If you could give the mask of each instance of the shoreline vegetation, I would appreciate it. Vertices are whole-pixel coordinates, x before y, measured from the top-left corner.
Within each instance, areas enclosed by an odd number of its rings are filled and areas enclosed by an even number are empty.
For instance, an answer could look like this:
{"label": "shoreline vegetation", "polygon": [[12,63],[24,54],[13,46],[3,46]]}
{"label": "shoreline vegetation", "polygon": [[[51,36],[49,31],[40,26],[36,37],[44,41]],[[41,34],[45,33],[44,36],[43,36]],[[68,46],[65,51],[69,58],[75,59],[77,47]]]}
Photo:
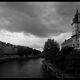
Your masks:
{"label": "shoreline vegetation", "polygon": [[8,43],[7,43],[0,41],[0,63],[8,61],[10,61],[18,59],[24,59],[37,58],[42,57],[41,51],[28,47],[25,46],[15,45]]}
{"label": "shoreline vegetation", "polygon": [[[64,47],[60,50],[59,44],[54,40],[48,39],[45,43],[44,48],[42,53],[44,58],[45,58],[45,62],[44,60],[42,65],[46,65],[47,69],[46,67],[45,69],[48,73],[48,69],[51,73],[52,71],[52,75],[53,73],[54,75],[57,74],[56,77],[57,79],[57,75],[66,75],[62,77],[59,78],[80,78],[80,50],[75,49],[74,47],[70,47],[68,46]],[[55,70],[57,72],[54,74]],[[52,64],[49,66],[48,64]],[[52,65],[54,65],[56,66],[51,66]],[[50,70],[51,68],[51,72]],[[46,61],[46,64],[45,63]]]}

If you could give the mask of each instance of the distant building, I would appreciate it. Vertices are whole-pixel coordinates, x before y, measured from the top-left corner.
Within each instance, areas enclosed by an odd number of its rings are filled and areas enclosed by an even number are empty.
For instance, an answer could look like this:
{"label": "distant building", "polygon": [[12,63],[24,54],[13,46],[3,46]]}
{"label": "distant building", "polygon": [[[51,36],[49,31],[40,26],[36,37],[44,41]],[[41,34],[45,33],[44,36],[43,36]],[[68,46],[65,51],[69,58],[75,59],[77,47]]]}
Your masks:
{"label": "distant building", "polygon": [[70,39],[64,41],[61,45],[63,47],[67,46],[74,47],[76,49],[80,49],[80,14],[76,8],[76,14],[74,15],[73,22],[71,25],[72,25],[72,35]]}

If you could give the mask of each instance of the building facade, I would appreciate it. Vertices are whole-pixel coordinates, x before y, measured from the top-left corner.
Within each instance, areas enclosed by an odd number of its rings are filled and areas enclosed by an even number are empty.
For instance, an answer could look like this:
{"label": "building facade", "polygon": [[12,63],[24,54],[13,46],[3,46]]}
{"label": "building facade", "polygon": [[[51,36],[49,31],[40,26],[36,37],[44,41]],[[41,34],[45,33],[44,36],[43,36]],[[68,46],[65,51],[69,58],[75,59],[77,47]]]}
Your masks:
{"label": "building facade", "polygon": [[61,45],[63,47],[68,46],[72,47],[72,38],[69,39],[64,41]]}
{"label": "building facade", "polygon": [[72,35],[70,39],[64,41],[61,45],[63,47],[67,46],[74,47],[76,49],[80,49],[80,14],[78,10],[76,8],[76,14],[74,16],[72,24],[71,23],[72,29]]}

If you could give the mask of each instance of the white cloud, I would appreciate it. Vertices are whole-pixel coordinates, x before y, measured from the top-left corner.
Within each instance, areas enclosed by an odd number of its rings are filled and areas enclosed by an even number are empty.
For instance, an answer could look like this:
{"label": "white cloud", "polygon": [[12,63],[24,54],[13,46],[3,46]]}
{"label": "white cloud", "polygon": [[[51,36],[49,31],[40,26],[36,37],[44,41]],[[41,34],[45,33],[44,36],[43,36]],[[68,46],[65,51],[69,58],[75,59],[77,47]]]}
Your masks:
{"label": "white cloud", "polygon": [[65,32],[67,33],[62,33],[56,36],[52,36],[51,34],[50,38],[53,39],[54,39],[61,44],[65,39],[69,39],[71,37],[72,33],[70,32]]}
{"label": "white cloud", "polygon": [[48,37],[42,38],[38,37],[33,35],[29,33],[26,34],[23,32],[18,33],[20,32],[12,32],[5,30],[0,30],[0,41],[7,42],[5,43],[10,43],[16,45],[20,45],[32,47],[32,48],[37,49],[42,51],[45,43],[46,42],[48,38],[54,39],[61,44],[64,40],[70,38],[71,36],[71,32],[62,33],[58,35],[54,36],[52,35],[47,38]]}
{"label": "white cloud", "polygon": [[29,33],[28,32],[25,36],[24,32],[19,32],[21,33],[17,32],[10,32],[6,30],[0,30],[0,41],[7,42],[5,43],[10,43],[15,45],[19,45],[28,46],[42,51],[43,46],[45,42],[47,39],[48,38],[43,38],[37,37]]}

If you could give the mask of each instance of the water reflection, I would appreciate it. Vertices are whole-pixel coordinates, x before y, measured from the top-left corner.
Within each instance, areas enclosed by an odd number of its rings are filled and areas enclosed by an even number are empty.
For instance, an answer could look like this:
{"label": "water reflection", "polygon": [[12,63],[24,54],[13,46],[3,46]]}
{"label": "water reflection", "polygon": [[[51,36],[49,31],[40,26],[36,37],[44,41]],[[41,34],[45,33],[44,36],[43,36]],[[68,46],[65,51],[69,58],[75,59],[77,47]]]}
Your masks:
{"label": "water reflection", "polygon": [[7,77],[10,78],[8,77],[13,78],[44,78],[49,77],[48,74],[42,71],[41,62],[43,59],[32,59],[30,60],[20,60],[11,62],[7,62],[2,64],[0,64],[0,77]]}

